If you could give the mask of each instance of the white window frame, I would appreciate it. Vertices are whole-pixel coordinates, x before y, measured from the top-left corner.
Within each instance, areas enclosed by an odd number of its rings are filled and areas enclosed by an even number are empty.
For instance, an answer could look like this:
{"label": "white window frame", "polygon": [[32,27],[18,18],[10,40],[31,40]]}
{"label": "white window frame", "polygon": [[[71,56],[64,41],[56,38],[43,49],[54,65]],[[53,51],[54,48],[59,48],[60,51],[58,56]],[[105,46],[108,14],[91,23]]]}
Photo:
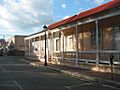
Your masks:
{"label": "white window frame", "polygon": [[70,44],[70,39],[71,37],[73,41],[72,35],[66,37],[67,39],[66,40],[67,46],[66,44],[67,49],[72,49],[73,43],[72,45],[72,41]]}
{"label": "white window frame", "polygon": [[57,49],[56,45],[56,41],[60,39],[59,38],[55,38],[54,41],[54,51],[59,52],[60,50],[61,49],[57,50],[55,49]]}

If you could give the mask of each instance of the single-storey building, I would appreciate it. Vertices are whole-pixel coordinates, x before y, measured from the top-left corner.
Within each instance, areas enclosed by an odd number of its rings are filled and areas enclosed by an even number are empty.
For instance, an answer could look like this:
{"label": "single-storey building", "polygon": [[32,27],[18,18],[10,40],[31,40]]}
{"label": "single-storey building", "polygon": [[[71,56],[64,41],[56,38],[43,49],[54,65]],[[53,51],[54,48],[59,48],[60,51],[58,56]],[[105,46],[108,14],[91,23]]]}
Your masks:
{"label": "single-storey building", "polygon": [[75,15],[68,18],[52,24],[48,26],[47,30],[43,30],[37,33],[30,35],[29,36],[25,38],[25,45],[26,49],[25,54],[26,57],[32,59],[37,59],[42,62],[44,62],[45,50],[45,34],[46,32],[47,48],[46,46],[47,57],[47,61],[50,62],[63,65],[67,65],[75,67],[80,67],[88,69],[99,70],[105,72],[110,72],[110,59],[113,60],[114,66],[114,72],[116,73],[120,73],[120,22],[120,0],[114,0],[112,1],[107,3],[99,6],[95,8],[85,11]]}
{"label": "single-storey building", "polygon": [[17,35],[10,37],[8,40],[7,48],[8,50],[8,55],[13,56],[17,55],[18,56],[24,56],[25,52],[25,47],[24,38],[27,36],[18,35]]}

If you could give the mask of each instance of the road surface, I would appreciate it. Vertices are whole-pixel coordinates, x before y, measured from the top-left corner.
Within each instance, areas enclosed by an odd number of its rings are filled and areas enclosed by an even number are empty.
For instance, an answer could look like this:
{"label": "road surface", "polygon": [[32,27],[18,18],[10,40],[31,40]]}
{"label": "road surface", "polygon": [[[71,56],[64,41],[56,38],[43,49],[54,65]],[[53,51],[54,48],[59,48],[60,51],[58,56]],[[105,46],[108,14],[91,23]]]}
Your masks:
{"label": "road surface", "polygon": [[113,87],[109,85],[102,84],[95,82],[94,82],[80,78],[79,79],[68,76],[58,72],[50,69],[44,66],[36,67],[30,65],[26,63],[19,61],[20,60],[16,57],[11,57],[9,56],[3,57],[1,55],[0,60],[0,90],[120,90],[116,87]]}

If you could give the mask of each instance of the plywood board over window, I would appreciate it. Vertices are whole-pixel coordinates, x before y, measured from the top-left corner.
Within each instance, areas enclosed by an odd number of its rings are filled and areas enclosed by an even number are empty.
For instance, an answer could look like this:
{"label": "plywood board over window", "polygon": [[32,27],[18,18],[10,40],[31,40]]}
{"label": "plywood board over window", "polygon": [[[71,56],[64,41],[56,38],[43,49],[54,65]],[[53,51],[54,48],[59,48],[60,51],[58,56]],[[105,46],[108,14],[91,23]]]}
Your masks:
{"label": "plywood board over window", "polygon": [[101,50],[111,50],[116,49],[115,43],[116,41],[115,40],[115,36],[118,36],[120,35],[118,34],[115,35],[114,30],[116,30],[112,27],[116,27],[120,25],[120,21],[119,18],[120,20],[120,15],[119,15],[117,16],[116,16],[104,19],[99,21],[99,24],[100,32],[102,32],[101,35],[101,40],[102,38],[101,43]]}
{"label": "plywood board over window", "polygon": [[[89,23],[88,24],[80,25],[78,26],[78,47],[79,47],[79,50],[90,50],[96,48],[94,46],[95,46],[95,41],[96,41],[95,35],[96,36],[96,33],[95,30],[97,29],[95,28],[95,22]],[[94,32],[94,34],[92,33],[92,37],[91,37],[91,32]],[[90,43],[93,43],[93,44]],[[92,41],[94,41],[92,42]],[[94,39],[94,40],[93,40]],[[94,44],[94,45],[93,45]]]}
{"label": "plywood board over window", "polygon": [[59,47],[60,47],[59,43],[59,39],[56,39],[56,51],[59,51]]}
{"label": "plywood board over window", "polygon": [[71,34],[70,36],[66,36],[66,50],[72,50],[73,48],[73,38]]}
{"label": "plywood board over window", "polygon": [[114,40],[113,43],[114,41],[114,49],[118,51],[120,51],[120,25],[118,26],[113,27]]}
{"label": "plywood board over window", "polygon": [[113,39],[112,32],[112,27],[108,27],[110,28],[106,28],[102,30],[102,35],[103,33],[102,38],[102,50],[112,50],[112,43]]}

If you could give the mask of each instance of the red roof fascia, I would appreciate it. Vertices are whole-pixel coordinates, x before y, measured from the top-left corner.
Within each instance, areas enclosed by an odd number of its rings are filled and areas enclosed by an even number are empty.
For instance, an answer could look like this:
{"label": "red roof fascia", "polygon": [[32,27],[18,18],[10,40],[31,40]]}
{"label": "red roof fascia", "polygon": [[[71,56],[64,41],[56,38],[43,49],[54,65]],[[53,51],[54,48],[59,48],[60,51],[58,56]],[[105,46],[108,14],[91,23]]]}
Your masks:
{"label": "red roof fascia", "polygon": [[100,12],[104,11],[117,6],[120,6],[120,0],[115,0],[113,1],[112,1],[97,7],[83,12],[79,14],[73,19],[72,18],[71,22],[74,21],[75,21],[88,16],[99,13]]}
{"label": "red roof fascia", "polygon": [[84,18],[88,16],[96,14],[109,9],[117,6],[120,6],[120,0],[114,0],[112,1],[97,7],[83,12],[78,14],[79,15],[75,15],[68,18],[55,23],[48,26],[48,29],[52,29],[65,24],[76,21],[82,18]]}
{"label": "red roof fascia", "polygon": [[75,17],[77,16],[75,15],[73,16],[72,16],[68,18],[55,23],[48,26],[48,29],[52,29],[65,24],[69,22]]}

